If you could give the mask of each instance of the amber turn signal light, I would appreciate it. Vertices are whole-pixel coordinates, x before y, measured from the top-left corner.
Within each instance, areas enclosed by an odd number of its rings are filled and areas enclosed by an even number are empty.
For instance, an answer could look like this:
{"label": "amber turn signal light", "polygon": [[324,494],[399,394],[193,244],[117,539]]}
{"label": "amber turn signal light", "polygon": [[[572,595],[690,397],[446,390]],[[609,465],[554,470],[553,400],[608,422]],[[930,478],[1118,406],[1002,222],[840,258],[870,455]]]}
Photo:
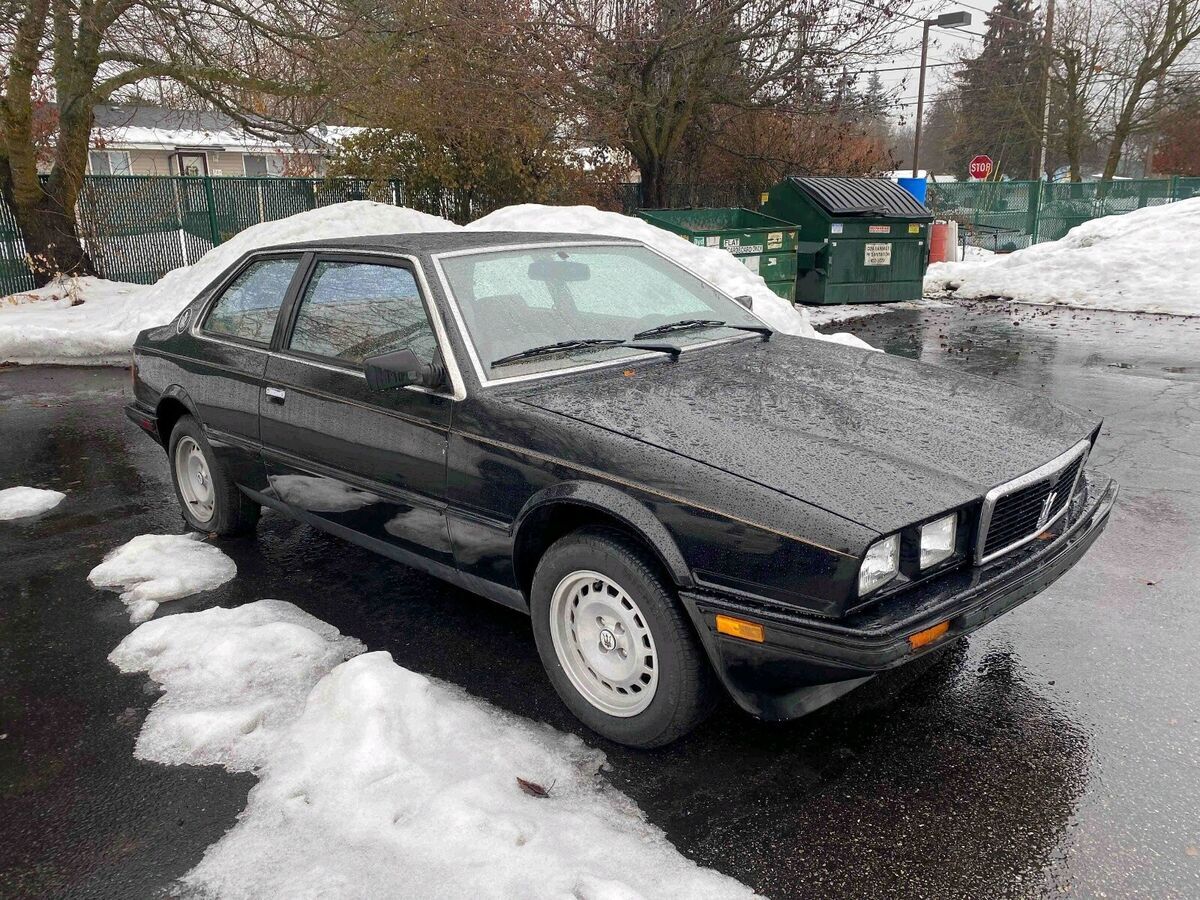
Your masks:
{"label": "amber turn signal light", "polygon": [[717,632],[746,640],[760,643],[764,641],[764,630],[762,625],[755,623],[723,615],[716,615]]}
{"label": "amber turn signal light", "polygon": [[947,632],[949,628],[949,621],[943,621],[943,622],[909,636],[908,640],[912,649],[915,650],[927,645],[935,641]]}

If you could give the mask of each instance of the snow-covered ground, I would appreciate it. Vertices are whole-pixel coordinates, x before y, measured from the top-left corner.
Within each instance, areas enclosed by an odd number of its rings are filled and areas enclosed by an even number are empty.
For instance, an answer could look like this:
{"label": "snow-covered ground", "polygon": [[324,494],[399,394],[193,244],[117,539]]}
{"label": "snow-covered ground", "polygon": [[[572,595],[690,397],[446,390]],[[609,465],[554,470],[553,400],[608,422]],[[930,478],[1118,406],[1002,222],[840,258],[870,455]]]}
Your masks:
{"label": "snow-covered ground", "polygon": [[89,574],[88,579],[92,586],[120,591],[120,598],[129,609],[131,623],[143,622],[153,616],[161,603],[218,587],[236,576],[236,564],[217,547],[204,541],[202,535],[195,532],[182,535],[140,535],[110,552]]}
{"label": "snow-covered ground", "polygon": [[1041,243],[1009,254],[931,265],[924,281],[927,294],[951,290],[956,297],[967,299],[999,297],[1025,303],[1059,305],[1080,308],[1200,316],[1200,269],[1196,246],[1200,231],[1200,197],[1092,220],[1074,228],[1059,241]]}
{"label": "snow-covered ground", "polygon": [[37,516],[54,508],[65,498],[65,494],[58,491],[21,486],[0,489],[0,521],[4,521]]}
{"label": "snow-covered ground", "polygon": [[[612,900],[643,898],[734,898],[754,896],[745,886],[685,859],[624,795],[604,783],[599,774],[606,757],[572,735],[508,714],[452,686],[399,667],[386,652],[365,653],[362,643],[284,601],[262,600],[242,606],[168,615],[139,626],[109,655],[123,673],[146,672],[163,690],[138,735],[136,757],[171,765],[219,764],[232,771],[253,771],[260,778],[236,824],[181,881],[184,894],[218,898],[480,898]],[[150,543],[178,577],[202,591],[209,565],[181,544],[164,544],[160,535],[143,535],[123,547]],[[522,787],[519,778],[544,789]]]}
{"label": "snow-covered ground", "polygon": [[[153,285],[145,286],[88,278],[68,279],[31,292],[0,298],[0,362],[30,363],[121,364],[128,360],[129,349],[140,330],[168,322],[207,284],[250,249],[297,241],[363,235],[457,230],[460,226],[441,218],[405,208],[365,201],[353,201],[320,208],[248,228],[204,255],[197,263],[171,271]],[[500,210],[468,226],[473,229],[565,231],[635,237],[649,243],[734,295],[749,294],[755,298],[755,311],[780,331],[863,347],[868,346],[852,335],[818,335],[802,314],[768,290],[764,282],[724,250],[693,246],[690,242],[631,217],[587,207],[555,207],[524,205]]]}

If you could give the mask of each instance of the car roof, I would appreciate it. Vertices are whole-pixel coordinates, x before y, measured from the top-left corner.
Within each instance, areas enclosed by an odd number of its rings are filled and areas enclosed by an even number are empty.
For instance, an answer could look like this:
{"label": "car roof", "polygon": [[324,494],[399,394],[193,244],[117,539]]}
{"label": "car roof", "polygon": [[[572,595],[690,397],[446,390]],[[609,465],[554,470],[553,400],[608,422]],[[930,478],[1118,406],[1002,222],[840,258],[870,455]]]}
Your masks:
{"label": "car roof", "polygon": [[342,250],[359,250],[388,251],[411,254],[426,254],[489,248],[513,244],[614,242],[637,245],[635,240],[613,236],[552,232],[493,231],[457,230],[445,232],[429,232],[358,236],[295,242],[256,248],[256,252],[263,250],[334,248]]}

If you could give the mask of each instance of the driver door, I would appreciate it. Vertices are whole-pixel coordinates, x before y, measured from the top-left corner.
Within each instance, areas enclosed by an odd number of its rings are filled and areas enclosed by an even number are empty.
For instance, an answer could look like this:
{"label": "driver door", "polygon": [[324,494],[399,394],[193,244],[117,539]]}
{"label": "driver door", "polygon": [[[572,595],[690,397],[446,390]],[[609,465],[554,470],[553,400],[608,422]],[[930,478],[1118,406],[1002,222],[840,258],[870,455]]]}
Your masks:
{"label": "driver door", "polygon": [[364,538],[377,549],[410,563],[414,554],[439,566],[454,567],[445,514],[446,448],[453,404],[449,393],[411,386],[381,391],[368,389],[363,368],[364,358],[408,346],[424,361],[432,361],[439,349],[411,263],[387,258],[315,253],[266,369],[260,403],[261,435],[271,494],[303,517],[315,517],[332,532]]}

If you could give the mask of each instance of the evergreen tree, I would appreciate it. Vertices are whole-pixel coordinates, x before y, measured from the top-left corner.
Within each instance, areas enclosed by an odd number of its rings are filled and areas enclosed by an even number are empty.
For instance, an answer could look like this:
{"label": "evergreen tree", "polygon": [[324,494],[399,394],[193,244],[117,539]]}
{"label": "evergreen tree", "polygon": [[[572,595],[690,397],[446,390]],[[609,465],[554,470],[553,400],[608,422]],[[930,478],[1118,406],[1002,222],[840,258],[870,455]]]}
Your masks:
{"label": "evergreen tree", "polygon": [[960,123],[947,149],[957,168],[964,172],[971,157],[985,152],[995,160],[996,173],[1025,178],[1030,168],[1030,160],[1036,158],[1040,134],[1041,52],[1039,20],[1030,0],[1001,0],[988,15],[982,49],[976,57],[964,60],[956,73],[953,92],[958,102]]}

